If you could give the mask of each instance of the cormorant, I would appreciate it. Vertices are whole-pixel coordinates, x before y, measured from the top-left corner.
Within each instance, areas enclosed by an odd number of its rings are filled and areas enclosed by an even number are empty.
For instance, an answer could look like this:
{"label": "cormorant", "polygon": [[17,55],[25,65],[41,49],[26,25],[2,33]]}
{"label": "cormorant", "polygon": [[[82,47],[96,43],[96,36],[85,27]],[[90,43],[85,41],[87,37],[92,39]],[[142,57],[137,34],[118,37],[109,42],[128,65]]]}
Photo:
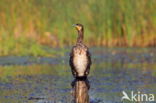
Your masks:
{"label": "cormorant", "polygon": [[91,56],[89,50],[87,46],[83,44],[83,37],[84,29],[82,24],[74,24],[73,26],[75,27],[78,32],[78,34],[77,41],[75,47],[74,45],[70,54],[70,58],[69,65],[70,63],[72,73],[75,78],[83,77],[87,77],[88,73],[89,74],[91,63]]}

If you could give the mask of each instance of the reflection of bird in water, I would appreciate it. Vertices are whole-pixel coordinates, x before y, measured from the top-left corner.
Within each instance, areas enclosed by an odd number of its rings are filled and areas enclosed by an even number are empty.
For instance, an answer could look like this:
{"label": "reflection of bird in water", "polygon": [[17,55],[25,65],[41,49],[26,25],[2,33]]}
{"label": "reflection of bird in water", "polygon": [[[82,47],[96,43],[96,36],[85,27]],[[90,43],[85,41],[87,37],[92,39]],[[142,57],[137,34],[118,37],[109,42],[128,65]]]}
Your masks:
{"label": "reflection of bird in water", "polygon": [[88,92],[90,87],[89,81],[88,81],[87,77],[82,77],[84,78],[75,78],[75,79],[71,84],[73,89],[72,92],[71,92],[74,98],[73,97],[73,102],[71,103],[89,103],[89,96]]}
{"label": "reflection of bird in water", "polygon": [[69,62],[70,64],[73,76],[77,78],[80,77],[86,77],[89,73],[90,68],[91,64],[91,57],[89,52],[88,47],[83,44],[83,37],[84,29],[82,24],[74,24],[74,27],[75,25],[77,32],[78,30],[78,36],[77,41],[75,46],[73,46],[70,56],[70,62]]}

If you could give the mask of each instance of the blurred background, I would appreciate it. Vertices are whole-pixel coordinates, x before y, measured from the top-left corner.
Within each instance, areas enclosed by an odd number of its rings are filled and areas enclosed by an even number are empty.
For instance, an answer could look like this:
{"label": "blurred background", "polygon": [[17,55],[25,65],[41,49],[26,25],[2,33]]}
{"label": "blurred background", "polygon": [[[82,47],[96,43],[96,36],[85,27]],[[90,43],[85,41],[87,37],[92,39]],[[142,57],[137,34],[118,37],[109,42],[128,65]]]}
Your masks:
{"label": "blurred background", "polygon": [[[73,79],[69,65],[69,56],[71,48],[76,42],[77,32],[72,25],[76,23],[81,23],[85,26],[84,42],[90,49],[92,57],[92,64],[90,73],[88,78],[91,86],[89,93],[91,103],[121,103],[122,91],[124,91],[129,94],[133,91],[137,93],[155,94],[156,97],[156,18],[156,0],[0,0],[0,103],[72,103],[73,98],[71,94],[71,83]],[[128,101],[123,103],[132,103]]]}
{"label": "blurred background", "polygon": [[46,48],[56,48],[60,47],[62,48],[74,45],[76,41],[77,34],[76,30],[71,25],[75,23],[80,23],[84,25],[85,29],[85,43],[90,46],[96,46],[119,47],[152,47],[156,46],[156,0],[94,0],[57,0],[1,0],[0,3],[0,56],[11,55],[22,55],[45,56],[50,56],[56,53],[52,51],[48,52]]}

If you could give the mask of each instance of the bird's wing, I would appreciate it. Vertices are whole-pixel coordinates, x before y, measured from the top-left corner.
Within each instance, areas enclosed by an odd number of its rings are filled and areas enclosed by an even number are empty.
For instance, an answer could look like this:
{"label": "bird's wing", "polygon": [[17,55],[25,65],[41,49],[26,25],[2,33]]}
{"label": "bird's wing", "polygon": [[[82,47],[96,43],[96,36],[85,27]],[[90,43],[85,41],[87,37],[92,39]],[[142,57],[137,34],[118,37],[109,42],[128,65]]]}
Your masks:
{"label": "bird's wing", "polygon": [[86,74],[89,74],[91,63],[92,65],[91,56],[91,55],[88,49],[87,48],[87,52],[88,64],[87,65]]}
{"label": "bird's wing", "polygon": [[71,53],[70,52],[70,57],[69,64],[71,68],[72,74],[75,75],[75,70],[73,60],[74,56],[73,52],[74,48],[73,46]]}

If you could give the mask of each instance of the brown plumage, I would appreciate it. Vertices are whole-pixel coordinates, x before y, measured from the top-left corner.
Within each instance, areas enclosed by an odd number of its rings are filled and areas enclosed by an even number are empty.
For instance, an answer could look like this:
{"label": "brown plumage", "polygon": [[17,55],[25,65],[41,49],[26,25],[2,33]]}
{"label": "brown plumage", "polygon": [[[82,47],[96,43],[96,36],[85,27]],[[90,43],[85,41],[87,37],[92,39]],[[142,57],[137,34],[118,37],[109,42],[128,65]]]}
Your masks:
{"label": "brown plumage", "polygon": [[74,77],[85,77],[89,74],[91,63],[91,55],[90,55],[88,47],[83,44],[83,35],[84,29],[82,24],[76,24],[73,26],[75,26],[78,32],[78,36],[77,41],[75,46],[73,46],[70,56],[70,60],[69,62],[71,67],[72,73]]}

